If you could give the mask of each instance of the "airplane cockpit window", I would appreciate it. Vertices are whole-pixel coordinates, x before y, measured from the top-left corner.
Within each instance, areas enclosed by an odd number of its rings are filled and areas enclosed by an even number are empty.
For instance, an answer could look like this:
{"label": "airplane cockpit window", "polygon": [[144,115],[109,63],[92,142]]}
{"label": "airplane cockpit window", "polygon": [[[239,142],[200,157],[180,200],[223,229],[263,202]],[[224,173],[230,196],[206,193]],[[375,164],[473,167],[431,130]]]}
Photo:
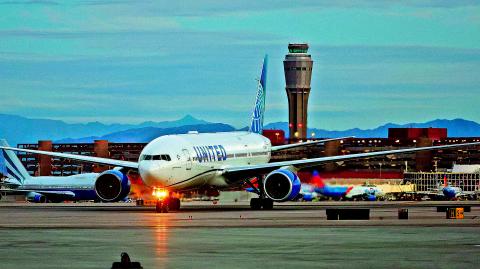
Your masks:
{"label": "airplane cockpit window", "polygon": [[152,159],[152,155],[142,155],[144,156],[140,159],[145,160],[151,160]]}
{"label": "airplane cockpit window", "polygon": [[160,155],[142,155],[140,159],[143,160],[158,160],[171,161],[171,159],[170,155],[164,154]]}
{"label": "airplane cockpit window", "polygon": [[171,161],[171,160],[170,156],[165,154],[166,155],[161,155],[161,159],[167,161]]}

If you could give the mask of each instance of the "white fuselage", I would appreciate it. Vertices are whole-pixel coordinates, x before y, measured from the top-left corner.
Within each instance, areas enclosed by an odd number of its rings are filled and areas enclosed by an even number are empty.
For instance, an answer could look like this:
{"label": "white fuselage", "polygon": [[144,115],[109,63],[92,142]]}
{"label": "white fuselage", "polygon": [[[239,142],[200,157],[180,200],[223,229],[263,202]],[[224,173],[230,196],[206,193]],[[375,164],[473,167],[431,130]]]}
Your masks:
{"label": "white fuselage", "polygon": [[143,149],[139,158],[139,172],[143,181],[147,186],[166,188],[173,190],[189,189],[209,185],[221,188],[228,186],[228,180],[221,175],[220,170],[231,165],[239,166],[268,163],[271,155],[271,144],[269,139],[259,134],[248,132],[227,132],[223,133],[208,133],[202,134],[194,133],[162,136],[152,141]]}
{"label": "white fuselage", "polygon": [[355,186],[344,196],[347,198],[352,198],[364,195],[370,195],[381,196],[383,195],[383,191],[379,188],[375,186]]}
{"label": "white fuselage", "polygon": [[27,178],[19,188],[19,189],[46,190],[94,190],[95,181],[99,174],[97,173],[86,173],[82,174],[67,176],[42,176]]}

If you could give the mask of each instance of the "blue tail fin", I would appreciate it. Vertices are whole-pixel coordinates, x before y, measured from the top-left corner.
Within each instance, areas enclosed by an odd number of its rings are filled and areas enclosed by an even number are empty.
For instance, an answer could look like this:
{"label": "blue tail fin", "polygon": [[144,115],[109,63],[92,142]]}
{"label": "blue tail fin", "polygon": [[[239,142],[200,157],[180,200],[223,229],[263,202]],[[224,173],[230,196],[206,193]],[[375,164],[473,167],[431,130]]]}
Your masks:
{"label": "blue tail fin", "polygon": [[[0,169],[1,169],[0,173],[9,178],[18,180],[22,184],[27,178],[31,178],[29,174],[21,162],[13,151],[0,149],[0,163],[1,161]],[[0,140],[0,145],[8,147],[8,143],[3,139]]]}
{"label": "blue tail fin", "polygon": [[249,129],[250,132],[257,133],[261,134],[263,130],[263,124],[265,107],[266,87],[267,68],[268,60],[268,55],[265,56],[263,63],[262,71],[258,86],[256,99],[255,102],[255,106],[252,114],[252,118],[251,125]]}

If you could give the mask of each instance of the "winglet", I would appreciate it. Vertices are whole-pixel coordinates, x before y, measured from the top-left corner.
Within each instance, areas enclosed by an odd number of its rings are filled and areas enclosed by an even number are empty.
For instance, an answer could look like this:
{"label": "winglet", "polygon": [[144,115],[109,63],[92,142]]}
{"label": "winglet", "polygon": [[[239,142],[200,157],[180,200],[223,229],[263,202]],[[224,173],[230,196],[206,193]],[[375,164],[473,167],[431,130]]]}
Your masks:
{"label": "winglet", "polygon": [[257,133],[261,134],[263,130],[263,123],[265,107],[266,87],[267,70],[268,60],[268,55],[265,55],[261,74],[257,90],[257,94],[253,111],[251,125],[249,129],[250,132]]}

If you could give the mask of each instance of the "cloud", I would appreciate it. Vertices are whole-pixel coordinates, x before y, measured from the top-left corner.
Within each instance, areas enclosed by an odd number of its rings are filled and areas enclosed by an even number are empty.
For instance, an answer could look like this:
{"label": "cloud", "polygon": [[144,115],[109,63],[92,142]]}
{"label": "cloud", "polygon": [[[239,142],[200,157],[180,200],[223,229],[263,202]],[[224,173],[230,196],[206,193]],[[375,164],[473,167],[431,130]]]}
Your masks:
{"label": "cloud", "polygon": [[[386,108],[396,108],[387,115],[398,119],[414,117],[414,113],[437,115],[446,111],[458,117],[474,112],[479,99],[475,94],[480,88],[480,49],[464,49],[478,46],[478,30],[468,16],[476,16],[475,8],[446,9],[470,6],[472,1],[426,1],[402,3],[387,1],[353,1],[259,1],[255,2],[235,1],[84,1],[80,2],[61,2],[59,6],[45,7],[1,6],[6,13],[0,20],[0,95],[1,111],[29,116],[62,117],[81,120],[99,118],[134,121],[172,119],[191,113],[207,119],[246,126],[255,92],[256,82],[263,54],[270,54],[267,106],[267,119],[286,120],[287,108],[282,62],[287,51],[287,44],[293,40],[307,40],[310,44],[310,52],[315,62],[310,103],[312,112],[323,116],[311,119],[319,127],[325,124],[353,126],[367,119],[371,122],[384,122]],[[439,110],[454,95],[459,95],[451,102],[468,103],[459,109],[452,106]],[[420,17],[434,15],[435,20],[411,17],[417,10]]]}

